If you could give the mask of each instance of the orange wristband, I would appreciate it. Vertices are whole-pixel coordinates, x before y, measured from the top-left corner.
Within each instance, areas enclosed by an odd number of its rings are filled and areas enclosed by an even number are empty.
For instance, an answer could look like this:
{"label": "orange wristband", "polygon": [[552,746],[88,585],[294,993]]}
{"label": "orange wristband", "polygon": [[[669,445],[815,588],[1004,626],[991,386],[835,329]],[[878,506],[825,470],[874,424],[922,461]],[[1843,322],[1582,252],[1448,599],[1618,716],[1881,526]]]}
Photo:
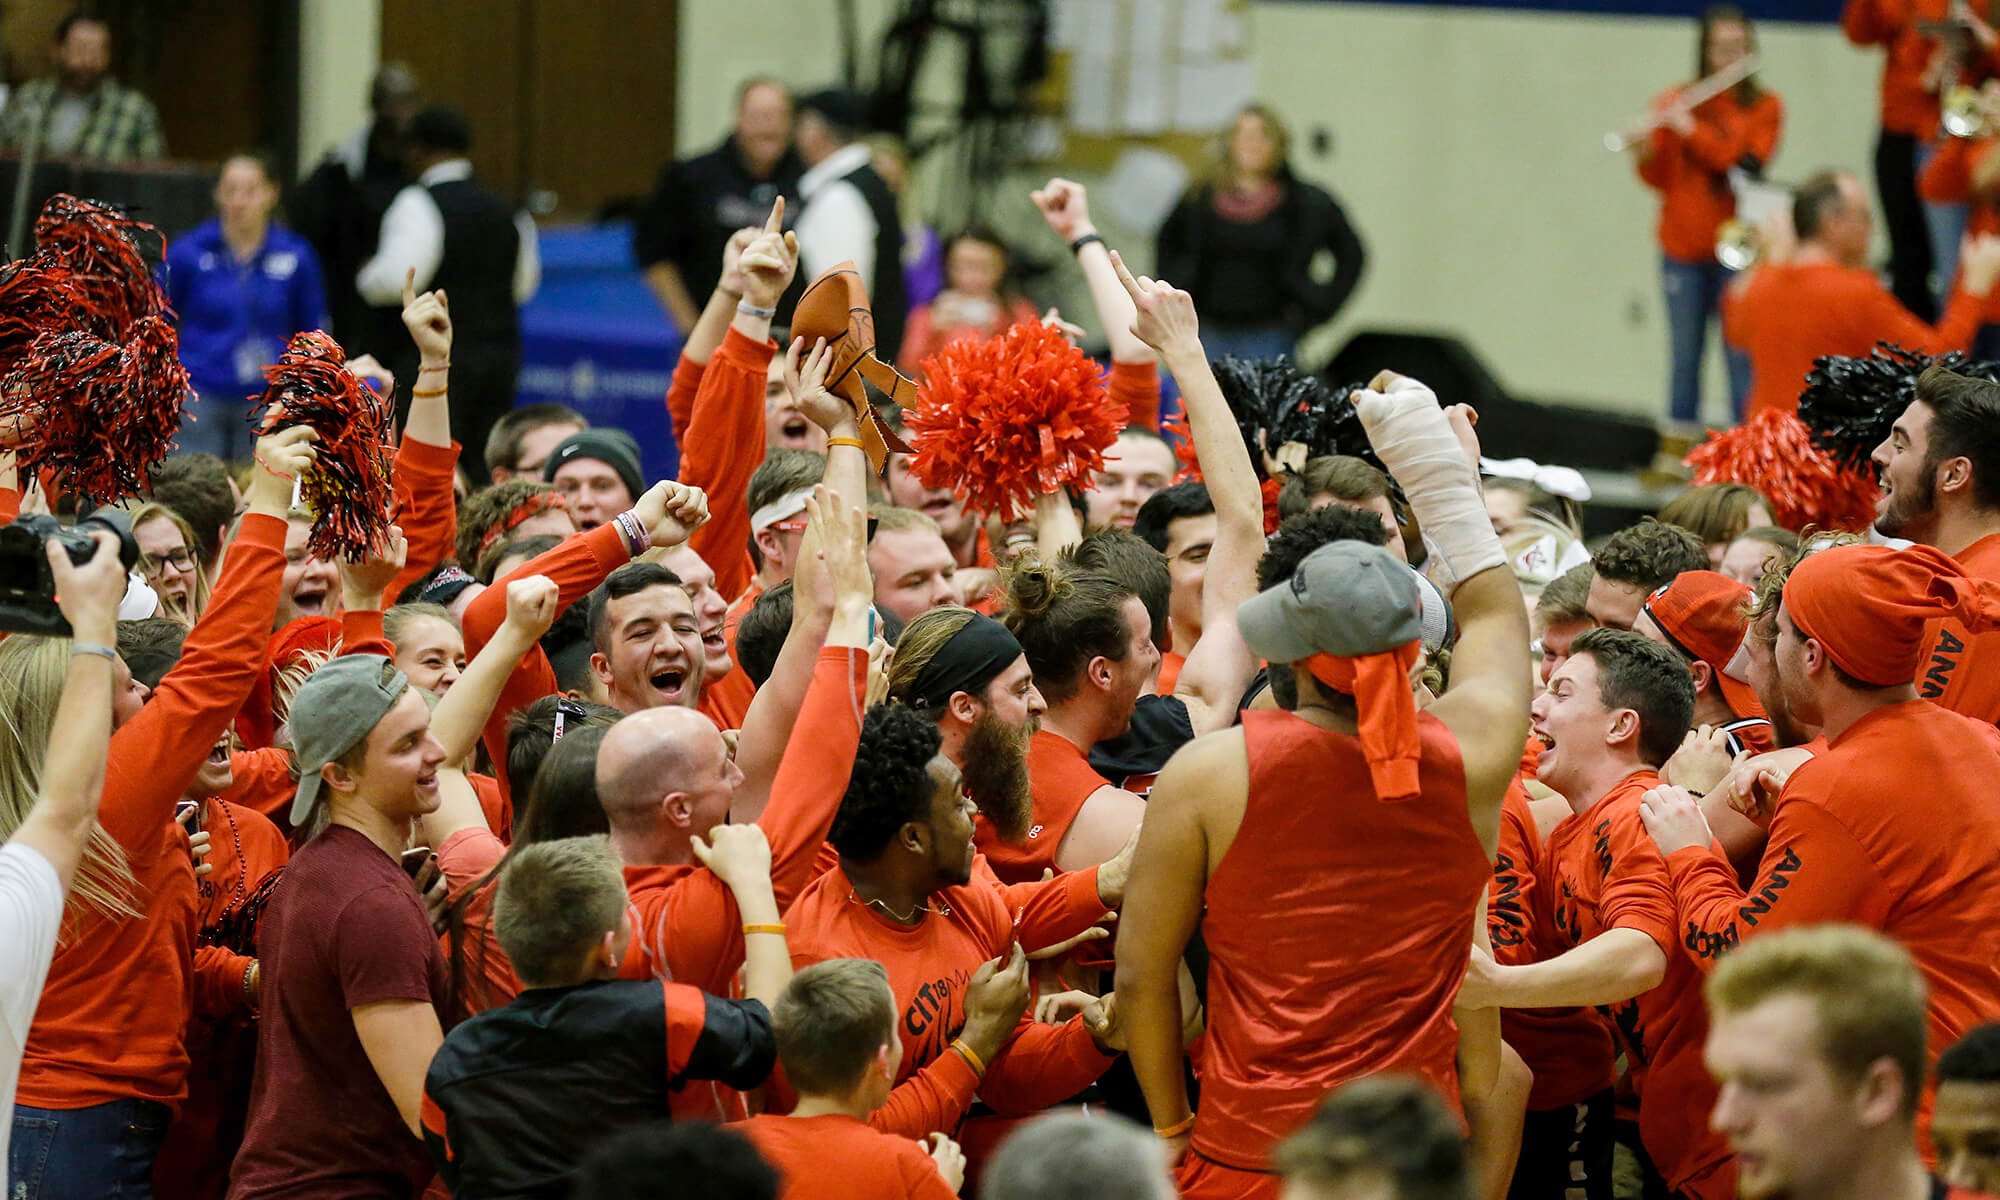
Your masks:
{"label": "orange wristband", "polygon": [[433,398],[447,395],[449,389],[441,387],[433,389],[413,389],[410,394],[414,398]]}
{"label": "orange wristband", "polygon": [[743,927],[743,933],[747,935],[762,934],[783,935],[787,927],[782,923],[746,923]]}
{"label": "orange wristband", "polygon": [[1165,1128],[1155,1128],[1156,1135],[1164,1139],[1169,1139],[1177,1137],[1190,1131],[1196,1123],[1196,1117],[1192,1113],[1183,1120]]}
{"label": "orange wristband", "polygon": [[829,448],[836,446],[845,446],[860,449],[866,449],[859,439],[844,437],[828,437],[827,442]]}
{"label": "orange wristband", "polygon": [[980,1057],[961,1039],[955,1039],[950,1045],[951,1049],[958,1053],[966,1063],[979,1076],[983,1077],[987,1066]]}

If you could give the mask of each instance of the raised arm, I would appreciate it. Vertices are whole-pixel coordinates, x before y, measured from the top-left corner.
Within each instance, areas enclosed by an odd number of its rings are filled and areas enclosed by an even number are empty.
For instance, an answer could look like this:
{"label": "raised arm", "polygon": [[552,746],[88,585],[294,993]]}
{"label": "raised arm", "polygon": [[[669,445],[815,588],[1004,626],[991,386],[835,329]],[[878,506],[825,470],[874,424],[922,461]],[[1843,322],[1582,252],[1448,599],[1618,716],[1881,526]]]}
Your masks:
{"label": "raised arm", "polygon": [[558,591],[556,585],[545,576],[531,576],[506,583],[507,617],[501,628],[481,650],[436,706],[432,717],[431,734],[444,748],[448,765],[461,767],[476,745],[504,686],[524,656],[537,644],[556,618]]}
{"label": "raised arm", "polygon": [[[72,627],[71,649],[53,727],[62,736],[50,738],[42,769],[37,802],[6,841],[33,850],[52,866],[65,895],[97,820],[109,744],[114,667],[110,656],[102,652],[117,646],[117,609],[128,582],[114,536],[99,530],[91,559],[80,567],[71,565],[66,549],[52,541],[46,545],[60,608]],[[53,943],[55,914],[51,914],[48,932]]]}
{"label": "raised arm", "polygon": [[[1134,300],[1090,216],[1085,187],[1059,176],[1031,194],[1031,199],[1054,234],[1070,247],[1084,276],[1094,306],[1107,337],[1113,362],[1153,363],[1156,350],[1134,329],[1136,314]],[[1078,247],[1081,239],[1094,239]]]}
{"label": "raised arm", "polygon": [[265,652],[282,577],[285,521],[295,477],[313,463],[316,433],[300,425],[258,440],[248,508],[226,557],[211,603],[187,637],[182,656],[138,714],[113,733],[99,822],[130,852],[145,858],[164,849],[173,807],[218,739],[242,707],[265,663]]}
{"label": "raised arm", "polygon": [[754,226],[736,231],[726,244],[722,270],[716,287],[696,317],[690,304],[690,325],[674,372],[667,399],[671,427],[677,443],[684,443],[692,420],[694,402],[708,363],[722,343],[744,294],[744,284],[740,268],[740,254],[762,231]]}
{"label": "raised arm", "polygon": [[1386,371],[1352,398],[1372,445],[1393,477],[1402,485],[1419,522],[1435,548],[1433,578],[1449,595],[1461,633],[1453,651],[1451,687],[1429,710],[1449,727],[1461,746],[1472,825],[1490,859],[1496,849],[1501,800],[1518,767],[1531,702],[1530,639],[1525,602],[1484,507],[1477,476],[1478,448],[1467,409],[1447,414],[1424,384]]}
{"label": "raised arm", "polygon": [[690,538],[689,545],[715,570],[717,590],[732,600],[751,580],[746,548],[751,534],[745,489],[763,455],[765,378],[775,346],[769,338],[772,313],[797,268],[796,234],[782,232],[783,198],[776,200],[763,231],[741,254],[740,273],[745,289],[721,348],[701,378],[682,451],[680,482],[703,489],[711,499],[711,520]]}
{"label": "raised arm", "polygon": [[1202,583],[1202,635],[1190,650],[1174,691],[1186,706],[1196,735],[1227,727],[1234,719],[1236,706],[1258,665],[1236,628],[1236,610],[1256,593],[1256,565],[1264,550],[1262,492],[1249,453],[1211,369],[1199,338],[1197,317],[1190,294],[1163,281],[1134,277],[1114,252],[1113,265],[1137,312],[1133,332],[1158,350],[1182,388],[1184,406],[1217,520],[1217,530]]}
{"label": "raised arm", "polygon": [[[737,762],[745,777],[732,806],[732,819],[741,822],[758,819],[770,797],[771,786],[815,671],[821,645],[825,645],[837,598],[830,565],[823,556],[823,530],[809,521],[794,582],[793,623],[769,677],[758,690],[744,719]],[[801,340],[795,340],[786,353],[786,381],[802,412],[829,434],[824,484],[831,494],[860,497],[867,494],[868,467],[851,405],[826,391],[824,379],[832,354],[821,344],[808,351]],[[865,539],[859,556],[844,565],[866,570]],[[863,603],[872,603],[872,579],[867,584]],[[858,586],[858,578],[842,571],[849,584]]]}

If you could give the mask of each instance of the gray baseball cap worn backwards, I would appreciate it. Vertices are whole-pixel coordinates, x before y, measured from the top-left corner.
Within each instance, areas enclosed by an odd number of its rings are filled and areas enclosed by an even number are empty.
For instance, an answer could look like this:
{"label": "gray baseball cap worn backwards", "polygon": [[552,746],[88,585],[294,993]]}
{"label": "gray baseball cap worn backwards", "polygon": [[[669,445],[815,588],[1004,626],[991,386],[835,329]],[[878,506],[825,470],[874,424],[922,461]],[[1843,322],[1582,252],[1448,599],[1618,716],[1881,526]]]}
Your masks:
{"label": "gray baseball cap worn backwards", "polygon": [[1428,595],[1421,577],[1386,549],[1357,541],[1338,541],[1319,548],[1306,557],[1288,582],[1269,588],[1238,607],[1239,632],[1253,653],[1273,664],[1299,662],[1318,654],[1353,657],[1387,652],[1427,634],[1435,628],[1441,639],[1444,622],[1427,611],[1434,589]]}
{"label": "gray baseball cap worn backwards", "polygon": [[301,828],[311,816],[320,794],[322,768],[361,743],[408,689],[409,680],[386,656],[361,654],[333,658],[313,672],[299,689],[290,707],[289,724],[300,781],[291,808],[291,825]]}

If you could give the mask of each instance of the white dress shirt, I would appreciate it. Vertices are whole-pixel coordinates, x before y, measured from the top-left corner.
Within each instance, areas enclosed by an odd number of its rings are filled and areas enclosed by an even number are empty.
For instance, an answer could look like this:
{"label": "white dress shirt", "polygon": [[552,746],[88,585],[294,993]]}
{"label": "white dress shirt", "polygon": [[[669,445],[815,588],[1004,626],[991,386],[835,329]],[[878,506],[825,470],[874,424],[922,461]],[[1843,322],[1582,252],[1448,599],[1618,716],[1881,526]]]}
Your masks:
{"label": "white dress shirt", "polygon": [[795,227],[798,235],[802,275],[810,281],[845,259],[854,261],[864,285],[872,292],[878,224],[863,194],[843,177],[870,163],[873,151],[867,145],[855,142],[833,153],[802,175],[799,188],[804,207]]}
{"label": "white dress shirt", "polygon": [[[355,282],[358,294],[371,305],[400,305],[408,268],[416,267],[415,289],[419,292],[429,289],[444,255],[444,219],[428,189],[431,184],[469,179],[473,173],[470,160],[459,158],[438,163],[422,173],[417,182],[402,188],[383,215],[376,254],[358,270]],[[540,280],[540,267],[535,224],[525,213],[516,213],[514,220],[520,238],[512,287],[516,304],[525,303],[537,290]]]}

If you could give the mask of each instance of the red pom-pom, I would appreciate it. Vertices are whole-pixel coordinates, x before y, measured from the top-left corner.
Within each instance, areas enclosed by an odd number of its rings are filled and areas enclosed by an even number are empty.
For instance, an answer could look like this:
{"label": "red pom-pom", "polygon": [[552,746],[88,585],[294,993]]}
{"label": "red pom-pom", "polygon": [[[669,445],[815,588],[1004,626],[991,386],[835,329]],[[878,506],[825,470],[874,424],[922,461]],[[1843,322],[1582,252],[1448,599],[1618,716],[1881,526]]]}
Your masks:
{"label": "red pom-pom", "polygon": [[68,272],[41,259],[24,259],[0,268],[0,380],[12,374],[24,361],[35,338],[44,333],[79,327],[75,318],[81,304]]}
{"label": "red pom-pom", "polygon": [[904,417],[914,451],[913,472],[928,487],[950,487],[976,514],[997,513],[1006,522],[1032,511],[1036,498],[1068,485],[1087,485],[1126,422],[1126,409],[1109,401],[1100,368],[1054,328],[1024,321],[989,339],[955,341],[925,363],[927,378]]}
{"label": "red pom-pom", "polygon": [[47,201],[36,223],[37,260],[64,268],[76,291],[81,310],[69,322],[75,328],[84,319],[96,326],[100,335],[115,341],[125,340],[140,320],[170,312],[163,292],[141,253],[139,238],[156,238],[159,232],[150,225],[130,218],[119,207],[60,193]]}
{"label": "red pom-pom", "polygon": [[264,371],[269,382],[258,427],[264,434],[304,424],[318,433],[316,460],[300,482],[301,501],[315,514],[308,545],[313,555],[329,561],[339,556],[355,562],[387,548],[392,499],[391,456],[386,443],[390,422],[389,401],[364,386],[345,366],[345,352],[327,333],[314,331],[296,334],[279,362]]}
{"label": "red pom-pom", "polygon": [[1740,483],[1754,487],[1770,501],[1776,523],[1791,530],[1814,529],[1858,532],[1870,525],[1879,491],[1874,480],[1857,471],[1842,469],[1812,444],[1809,431],[1794,413],[1765,409],[1731,430],[1711,434],[1709,440],[1689,453],[1684,461],[1695,470],[1695,484]]}
{"label": "red pom-pom", "polygon": [[54,474],[61,490],[91,504],[109,503],[141,492],[155,466],[170,452],[189,391],[187,372],[178,358],[176,333],[164,319],[156,316],[139,320],[125,345],[114,344],[79,329],[38,335],[8,378],[0,402],[0,416],[23,419],[29,431],[18,453],[24,475]]}

